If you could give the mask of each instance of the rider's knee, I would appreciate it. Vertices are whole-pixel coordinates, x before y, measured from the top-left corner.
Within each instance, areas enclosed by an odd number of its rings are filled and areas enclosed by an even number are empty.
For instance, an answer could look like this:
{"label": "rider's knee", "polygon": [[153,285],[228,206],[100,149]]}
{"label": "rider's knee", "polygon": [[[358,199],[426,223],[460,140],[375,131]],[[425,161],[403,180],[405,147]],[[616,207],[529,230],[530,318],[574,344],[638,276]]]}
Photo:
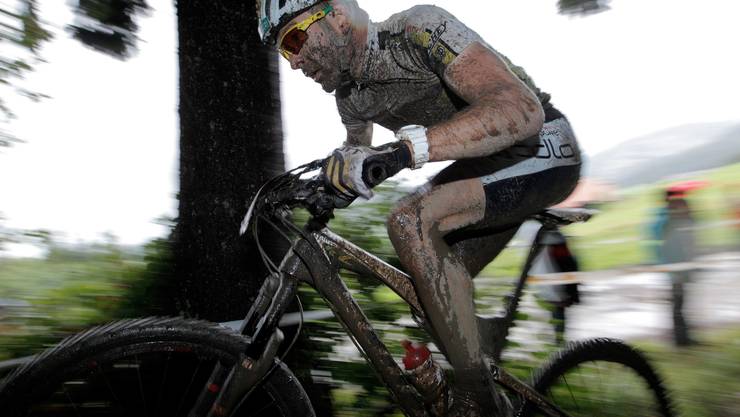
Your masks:
{"label": "rider's knee", "polygon": [[400,240],[408,239],[409,235],[413,235],[413,230],[418,220],[408,206],[403,204],[399,204],[390,211],[387,221],[387,229],[389,236],[394,243]]}
{"label": "rider's knee", "polygon": [[402,241],[407,242],[411,239],[417,239],[421,237],[423,227],[419,209],[421,197],[419,194],[412,194],[403,198],[390,212],[387,221],[387,229],[390,237],[394,245],[398,242]]}
{"label": "rider's knee", "polygon": [[394,245],[398,242],[410,243],[411,241],[420,239],[424,236],[428,236],[434,234],[439,225],[438,219],[434,218],[434,211],[425,209],[425,195],[421,190],[402,199],[397,206],[390,211],[387,221],[387,229],[390,237]]}

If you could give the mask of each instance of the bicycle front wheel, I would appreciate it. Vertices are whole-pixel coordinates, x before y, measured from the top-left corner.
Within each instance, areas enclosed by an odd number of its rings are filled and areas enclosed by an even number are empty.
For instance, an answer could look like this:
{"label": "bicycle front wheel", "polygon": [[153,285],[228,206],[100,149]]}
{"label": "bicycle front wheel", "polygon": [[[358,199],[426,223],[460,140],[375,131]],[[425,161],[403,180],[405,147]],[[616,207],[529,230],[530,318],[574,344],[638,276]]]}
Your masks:
{"label": "bicycle front wheel", "polygon": [[[211,323],[175,318],[149,318],[134,320],[125,320],[94,328],[64,340],[57,346],[44,352],[0,382],[0,408],[7,417],[21,416],[128,417],[165,416],[186,417],[204,387],[217,363],[230,368],[236,363],[241,353],[246,351],[248,340]],[[232,416],[314,416],[313,411],[305,392],[287,367],[280,363]]]}
{"label": "bicycle front wheel", "polygon": [[[673,416],[672,406],[662,381],[642,353],[620,341],[611,339],[594,339],[581,342],[570,343],[565,349],[557,353],[541,368],[534,374],[532,386],[556,405],[573,417],[588,416],[612,417],[638,416],[651,417],[655,416],[668,417]],[[546,416],[530,403],[525,403],[521,415],[526,416]]]}

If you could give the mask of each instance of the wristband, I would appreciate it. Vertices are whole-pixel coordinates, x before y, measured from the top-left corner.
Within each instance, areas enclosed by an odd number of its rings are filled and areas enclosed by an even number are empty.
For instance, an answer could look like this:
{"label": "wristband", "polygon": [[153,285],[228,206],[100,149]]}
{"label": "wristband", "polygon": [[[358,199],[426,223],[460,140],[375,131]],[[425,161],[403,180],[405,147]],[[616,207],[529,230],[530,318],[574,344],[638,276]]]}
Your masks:
{"label": "wristband", "polygon": [[426,133],[427,129],[425,127],[418,125],[409,125],[403,127],[396,132],[396,138],[410,143],[412,148],[412,164],[411,169],[417,169],[423,166],[427,162],[429,161],[429,147]]}

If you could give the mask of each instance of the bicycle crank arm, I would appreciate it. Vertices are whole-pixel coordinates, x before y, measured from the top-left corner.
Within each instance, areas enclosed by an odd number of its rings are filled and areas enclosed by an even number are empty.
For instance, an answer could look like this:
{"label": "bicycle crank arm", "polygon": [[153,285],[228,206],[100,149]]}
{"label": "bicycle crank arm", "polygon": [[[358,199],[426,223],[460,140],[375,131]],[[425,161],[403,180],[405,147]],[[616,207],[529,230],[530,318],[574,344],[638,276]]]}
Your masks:
{"label": "bicycle crank arm", "polygon": [[[491,368],[494,380],[499,384],[521,395],[525,401],[530,402],[547,415],[551,417],[569,417],[571,416],[545,398],[532,388],[504,370],[496,365],[492,365]],[[521,409],[515,416],[519,417],[521,413]]]}

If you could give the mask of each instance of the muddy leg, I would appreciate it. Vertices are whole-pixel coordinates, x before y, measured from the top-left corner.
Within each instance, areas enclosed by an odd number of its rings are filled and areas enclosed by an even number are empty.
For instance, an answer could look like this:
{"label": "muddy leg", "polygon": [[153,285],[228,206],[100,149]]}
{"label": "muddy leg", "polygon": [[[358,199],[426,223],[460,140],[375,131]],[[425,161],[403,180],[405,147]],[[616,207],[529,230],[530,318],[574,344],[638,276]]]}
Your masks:
{"label": "muddy leg", "polygon": [[[510,227],[501,229],[495,232],[487,232],[484,236],[476,237],[457,236],[457,237],[450,246],[455,256],[462,260],[466,267],[470,276],[474,278],[487,265],[505,248],[507,244],[516,233],[519,228],[520,224],[516,224]],[[449,235],[445,239],[448,243],[450,242]]]}
{"label": "muddy leg", "polygon": [[473,282],[465,264],[450,248],[443,238],[449,232],[481,221],[485,213],[485,194],[479,179],[469,179],[431,187],[427,186],[403,200],[392,212],[388,224],[390,237],[402,263],[414,280],[415,287],[421,303],[456,373],[456,385],[466,391],[479,391],[472,396],[480,403],[487,397],[488,402],[492,401],[491,393],[485,394],[480,389],[488,390],[486,377],[480,371],[483,367],[483,359],[473,300]]}

